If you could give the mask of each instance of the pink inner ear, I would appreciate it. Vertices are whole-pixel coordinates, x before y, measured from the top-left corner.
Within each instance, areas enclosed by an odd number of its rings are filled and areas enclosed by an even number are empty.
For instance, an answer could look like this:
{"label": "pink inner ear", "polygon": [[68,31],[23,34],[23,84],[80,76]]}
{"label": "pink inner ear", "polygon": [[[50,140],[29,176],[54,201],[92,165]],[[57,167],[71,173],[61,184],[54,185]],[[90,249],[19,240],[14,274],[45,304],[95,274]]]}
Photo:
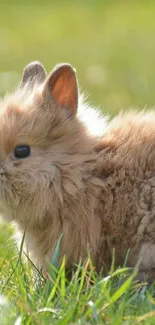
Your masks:
{"label": "pink inner ear", "polygon": [[53,98],[59,107],[66,108],[70,111],[72,115],[76,115],[78,103],[78,94],[77,83],[75,73],[73,69],[69,66],[63,66],[54,72],[54,73],[51,77],[49,82],[50,86],[51,94]]}

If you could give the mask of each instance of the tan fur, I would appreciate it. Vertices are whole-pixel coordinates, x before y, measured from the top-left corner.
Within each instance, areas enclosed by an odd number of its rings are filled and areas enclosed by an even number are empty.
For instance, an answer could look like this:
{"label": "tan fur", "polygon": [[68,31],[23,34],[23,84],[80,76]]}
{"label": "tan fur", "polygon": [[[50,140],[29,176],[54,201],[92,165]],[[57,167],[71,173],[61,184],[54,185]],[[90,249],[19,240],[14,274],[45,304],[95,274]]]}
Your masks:
{"label": "tan fur", "polygon": [[[123,263],[128,249],[131,249],[128,262],[128,266],[134,266],[138,259],[142,258],[141,267],[147,271],[155,267],[155,112],[141,113],[133,112],[118,116],[109,123],[103,135],[97,137],[88,132],[86,124],[81,121],[78,115],[71,119],[66,118],[66,113],[64,109],[57,108],[54,102],[47,102],[42,94],[42,86],[36,84],[32,87],[24,86],[11,95],[7,96],[1,103],[0,118],[0,212],[5,219],[16,222],[21,234],[26,230],[26,244],[30,257],[39,269],[46,270],[47,265],[51,260],[52,255],[59,237],[63,233],[61,245],[61,257],[66,254],[67,267],[71,268],[75,263],[86,258],[89,248],[98,272],[104,265],[107,269],[111,262],[112,251],[115,246],[116,254],[116,265]],[[31,145],[31,156],[25,159],[17,160],[14,156],[14,149],[16,145],[25,143]]]}

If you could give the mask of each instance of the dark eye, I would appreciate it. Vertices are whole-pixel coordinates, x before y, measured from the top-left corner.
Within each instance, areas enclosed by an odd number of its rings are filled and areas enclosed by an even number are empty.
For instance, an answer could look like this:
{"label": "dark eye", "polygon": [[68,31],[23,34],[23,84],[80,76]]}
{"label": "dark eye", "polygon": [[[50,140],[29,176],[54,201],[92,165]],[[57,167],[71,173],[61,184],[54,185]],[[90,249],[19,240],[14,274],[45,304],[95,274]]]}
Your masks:
{"label": "dark eye", "polygon": [[20,145],[16,146],[14,153],[15,157],[18,158],[25,158],[29,156],[30,154],[30,147],[27,145]]}

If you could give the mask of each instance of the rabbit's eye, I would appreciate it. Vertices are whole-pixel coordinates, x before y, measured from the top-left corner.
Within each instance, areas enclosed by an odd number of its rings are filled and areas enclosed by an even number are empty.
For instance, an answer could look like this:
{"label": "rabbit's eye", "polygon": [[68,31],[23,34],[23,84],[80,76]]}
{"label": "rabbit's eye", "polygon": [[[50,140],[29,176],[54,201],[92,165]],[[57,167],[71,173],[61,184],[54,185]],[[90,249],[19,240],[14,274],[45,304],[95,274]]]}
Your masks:
{"label": "rabbit's eye", "polygon": [[14,153],[15,157],[18,158],[25,158],[29,156],[30,154],[30,147],[26,145],[20,145],[16,146]]}

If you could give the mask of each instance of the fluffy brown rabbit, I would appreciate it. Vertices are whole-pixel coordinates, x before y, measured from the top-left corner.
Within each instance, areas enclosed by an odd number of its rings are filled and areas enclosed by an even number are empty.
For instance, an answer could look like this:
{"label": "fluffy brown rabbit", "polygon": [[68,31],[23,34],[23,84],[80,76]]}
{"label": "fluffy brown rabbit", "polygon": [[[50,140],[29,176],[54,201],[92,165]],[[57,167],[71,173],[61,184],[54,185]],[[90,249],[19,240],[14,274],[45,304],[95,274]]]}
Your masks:
{"label": "fluffy brown rabbit", "polygon": [[[138,113],[134,112],[116,117],[110,122],[106,124],[103,118],[97,121],[95,113],[88,108],[84,107],[78,94],[78,87],[75,71],[69,64],[58,65],[47,78],[46,73],[42,65],[38,62],[33,62],[25,68],[21,84],[13,94],[7,96],[1,101],[0,118],[0,213],[6,221],[15,221],[22,236],[25,231],[25,248],[36,267],[45,272],[54,252],[59,237],[63,233],[60,250],[60,259],[65,255],[68,270],[81,259],[85,259],[89,249],[95,266],[98,271],[110,265],[113,248],[115,248],[116,265],[122,264],[129,248],[128,266],[133,267],[140,258],[141,262],[140,268],[150,275],[155,266],[155,111]],[[96,126],[97,134],[91,132]],[[87,127],[90,121],[91,128]],[[82,114],[86,111],[86,115]]]}

